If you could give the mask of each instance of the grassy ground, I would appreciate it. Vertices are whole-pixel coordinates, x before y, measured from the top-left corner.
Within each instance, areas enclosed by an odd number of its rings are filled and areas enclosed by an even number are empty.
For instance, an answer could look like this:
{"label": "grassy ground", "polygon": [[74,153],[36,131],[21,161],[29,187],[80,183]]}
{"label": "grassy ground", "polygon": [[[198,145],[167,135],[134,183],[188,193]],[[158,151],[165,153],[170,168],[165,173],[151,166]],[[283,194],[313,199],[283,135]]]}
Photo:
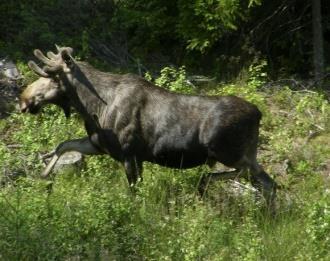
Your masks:
{"label": "grassy ground", "polygon": [[144,182],[138,185],[135,197],[130,192],[121,166],[110,158],[105,156],[87,158],[82,169],[68,168],[59,173],[53,181],[45,181],[38,178],[43,165],[37,154],[52,150],[61,140],[84,135],[81,122],[75,117],[67,121],[59,110],[53,107],[46,109],[44,114],[37,116],[13,114],[8,118],[0,120],[0,171],[2,175],[2,187],[0,191],[0,260],[330,260],[330,160],[329,104],[322,95],[316,92],[294,91],[280,85],[277,89],[258,91],[252,83],[247,86],[232,85],[219,87],[204,91],[210,94],[238,94],[257,104],[263,112],[259,159],[268,172],[287,188],[278,192],[276,216],[271,216],[262,209],[251,192],[237,194],[232,191],[230,184],[220,182],[213,185],[203,200],[198,197],[196,188],[201,174],[207,171],[206,166],[190,170],[172,170],[145,163]]}

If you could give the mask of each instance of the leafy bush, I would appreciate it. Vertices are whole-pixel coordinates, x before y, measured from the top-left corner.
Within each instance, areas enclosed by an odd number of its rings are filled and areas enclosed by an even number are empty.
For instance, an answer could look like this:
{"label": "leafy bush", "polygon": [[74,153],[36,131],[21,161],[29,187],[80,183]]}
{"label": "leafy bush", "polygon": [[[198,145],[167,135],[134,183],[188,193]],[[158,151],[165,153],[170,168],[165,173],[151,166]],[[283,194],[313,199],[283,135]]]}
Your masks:
{"label": "leafy bush", "polygon": [[185,67],[181,67],[177,69],[170,67],[166,67],[161,70],[160,78],[159,76],[155,81],[156,86],[157,85],[165,88],[172,91],[182,93],[193,93],[194,91],[193,86],[188,84],[186,72]]}

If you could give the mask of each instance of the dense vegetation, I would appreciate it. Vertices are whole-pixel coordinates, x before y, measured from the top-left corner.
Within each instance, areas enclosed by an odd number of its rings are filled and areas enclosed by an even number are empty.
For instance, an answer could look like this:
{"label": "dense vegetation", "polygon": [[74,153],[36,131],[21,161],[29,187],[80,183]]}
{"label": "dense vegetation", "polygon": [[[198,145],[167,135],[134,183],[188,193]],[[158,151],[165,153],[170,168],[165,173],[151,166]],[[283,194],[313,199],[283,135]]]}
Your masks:
{"label": "dense vegetation", "polygon": [[[32,57],[32,49],[39,48],[46,51],[54,48],[54,43],[71,46],[75,49],[75,58],[88,61],[98,68],[119,72],[133,71],[140,74],[158,85],[176,92],[209,95],[235,94],[257,104],[263,114],[258,157],[264,167],[283,187],[278,193],[275,216],[267,212],[250,187],[241,180],[240,190],[234,182],[218,182],[211,186],[202,200],[197,193],[197,187],[201,174],[209,170],[205,166],[189,170],[173,170],[150,164],[144,164],[144,181],[138,185],[135,195],[129,190],[123,168],[108,156],[86,157],[83,164],[60,169],[55,178],[48,180],[38,179],[44,164],[40,157],[65,140],[86,135],[81,120],[75,113],[69,120],[65,118],[62,111],[53,106],[46,107],[40,116],[23,115],[13,111],[8,118],[0,119],[0,260],[330,260],[330,109],[326,73],[321,87],[313,79],[312,45],[312,1],[302,0],[277,1],[247,0],[172,0],[120,0],[75,1],[57,0],[9,0],[0,2],[0,57],[7,55],[15,59],[24,77],[22,85],[32,82],[35,78],[25,63]],[[330,22],[329,1],[322,1],[323,31],[329,34]],[[325,71],[328,72],[329,39],[324,38]],[[201,83],[194,74],[207,75]],[[0,108],[11,109],[0,104]]]}
{"label": "dense vegetation", "polygon": [[[182,0],[151,0],[147,2],[140,0],[81,0],[77,1],[55,0],[5,0],[0,5],[0,55],[9,55],[16,59],[25,61],[32,56],[31,50],[38,48],[45,50],[53,49],[55,44],[73,46],[81,58],[91,60],[99,59],[117,69],[138,71],[138,69],[159,71],[162,67],[170,65],[178,66],[185,65],[190,72],[208,74],[223,79],[229,79],[242,73],[251,63],[266,60],[268,64],[268,73],[272,78],[295,75],[305,79],[311,77],[313,69],[312,3],[321,0],[267,0],[196,0],[192,1]],[[329,34],[330,22],[330,8],[329,1],[321,1],[323,30],[325,36]],[[329,37],[324,37],[325,61],[329,61]]]}
{"label": "dense vegetation", "polygon": [[[15,114],[0,122],[0,154],[1,170],[4,174],[0,194],[0,260],[74,260],[78,259],[99,260],[305,260],[328,260],[330,256],[330,189],[329,165],[330,145],[329,125],[330,107],[323,94],[311,91],[290,90],[289,86],[278,85],[262,89],[264,74],[262,67],[251,67],[248,82],[228,85],[219,85],[190,90],[195,93],[220,94],[237,94],[257,104],[264,113],[261,132],[260,160],[276,180],[287,188],[279,192],[276,215],[270,216],[262,211],[252,192],[248,190],[237,193],[231,184],[220,182],[212,186],[203,200],[198,197],[196,188],[201,174],[207,171],[206,166],[190,170],[172,170],[149,164],[145,165],[144,182],[138,185],[138,190],[135,196],[131,194],[122,168],[107,156],[87,157],[84,166],[78,168],[67,168],[58,173],[54,181],[38,180],[43,165],[38,155],[49,150],[65,139],[83,135],[82,124],[76,115],[69,120],[65,119],[63,113],[54,107],[48,107],[42,115],[30,116]],[[185,72],[183,68],[178,71],[166,68],[156,82],[169,89],[186,92],[187,88]]]}

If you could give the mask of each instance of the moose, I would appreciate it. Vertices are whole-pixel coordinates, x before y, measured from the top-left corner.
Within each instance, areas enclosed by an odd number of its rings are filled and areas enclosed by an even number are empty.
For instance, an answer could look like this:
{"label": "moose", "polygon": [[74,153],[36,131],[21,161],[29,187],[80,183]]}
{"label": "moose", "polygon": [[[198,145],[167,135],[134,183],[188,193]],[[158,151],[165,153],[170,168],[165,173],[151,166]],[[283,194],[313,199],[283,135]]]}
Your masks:
{"label": "moose", "polygon": [[276,182],[270,177],[258,163],[256,157],[261,113],[256,106],[236,96],[207,96],[189,95],[174,93],[157,86],[141,77],[130,74],[113,74],[97,70],[87,63],[75,60],[72,55],[73,49],[69,47],[57,47],[57,53],[49,52],[45,55],[38,49],[34,50],[35,57],[44,64],[41,69],[34,61],[29,61],[28,67],[41,77],[25,88],[20,97],[20,111],[36,114],[47,104],[54,104],[62,108],[66,117],[70,117],[71,108],[75,109],[83,119],[88,137],[66,141],[60,144],[55,150],[50,161],[40,176],[45,177],[49,175],[60,156],[67,151],[77,151],[86,155],[108,154],[116,160],[122,163],[130,186],[134,186],[137,181],[142,179],[143,162],[147,161],[171,168],[190,168],[207,163],[211,168],[217,161],[235,170],[206,174],[203,179],[217,177],[227,178],[246,177],[254,187],[258,189],[269,203],[274,201],[277,186]]}

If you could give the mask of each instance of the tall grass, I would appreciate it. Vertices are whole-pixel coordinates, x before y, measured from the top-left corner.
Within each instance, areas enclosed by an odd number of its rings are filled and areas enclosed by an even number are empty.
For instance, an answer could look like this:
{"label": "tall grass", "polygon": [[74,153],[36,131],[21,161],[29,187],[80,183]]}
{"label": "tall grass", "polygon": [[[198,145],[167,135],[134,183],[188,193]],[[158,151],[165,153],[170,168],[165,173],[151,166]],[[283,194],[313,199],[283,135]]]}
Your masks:
{"label": "tall grass", "polygon": [[[2,189],[0,193],[0,251],[2,260],[167,260],[309,260],[327,260],[330,254],[326,244],[328,235],[321,233],[320,228],[325,234],[329,229],[329,210],[329,195],[323,193],[308,199],[307,194],[314,194],[311,187],[298,198],[294,199],[289,203],[283,203],[278,209],[275,217],[261,211],[255,202],[249,198],[231,199],[222,194],[221,199],[206,198],[202,201],[196,194],[192,184],[176,182],[176,173],[163,169],[160,179],[153,178],[154,171],[146,172],[146,182],[139,184],[138,191],[134,197],[127,188],[123,173],[119,172],[110,175],[102,174],[78,177],[75,173],[65,172],[59,174],[53,183],[24,178]],[[323,215],[316,216],[315,211],[323,211]],[[223,193],[214,188],[213,194]],[[318,203],[317,210],[310,207]],[[187,176],[191,173],[179,173]],[[321,235],[316,238],[315,233]]]}

